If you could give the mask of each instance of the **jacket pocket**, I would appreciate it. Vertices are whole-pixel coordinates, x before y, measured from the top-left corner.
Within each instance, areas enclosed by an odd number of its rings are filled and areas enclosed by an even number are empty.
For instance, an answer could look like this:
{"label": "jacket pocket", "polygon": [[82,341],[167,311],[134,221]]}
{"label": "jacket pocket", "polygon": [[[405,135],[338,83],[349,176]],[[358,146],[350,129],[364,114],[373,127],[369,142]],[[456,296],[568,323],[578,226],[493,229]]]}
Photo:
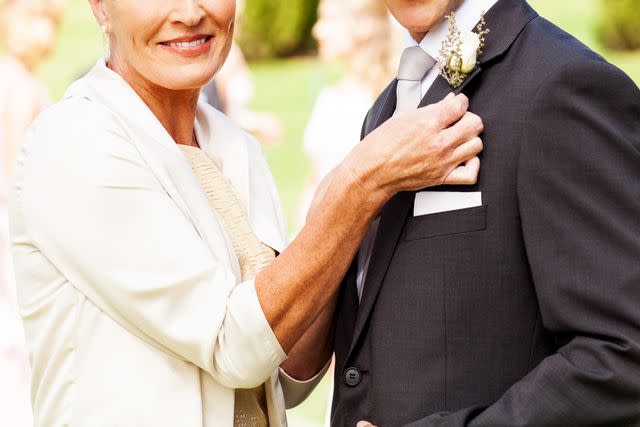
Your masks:
{"label": "jacket pocket", "polygon": [[404,240],[409,241],[442,236],[485,230],[487,223],[487,215],[488,205],[478,207],[421,216],[409,218],[406,225],[404,235]]}

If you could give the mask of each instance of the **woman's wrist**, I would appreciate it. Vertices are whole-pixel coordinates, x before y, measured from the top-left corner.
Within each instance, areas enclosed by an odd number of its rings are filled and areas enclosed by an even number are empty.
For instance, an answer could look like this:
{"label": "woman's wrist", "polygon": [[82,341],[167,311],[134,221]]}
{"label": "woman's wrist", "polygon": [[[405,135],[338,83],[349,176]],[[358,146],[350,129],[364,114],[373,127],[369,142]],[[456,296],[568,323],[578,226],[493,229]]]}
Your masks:
{"label": "woman's wrist", "polygon": [[352,159],[348,159],[339,165],[337,173],[340,177],[337,181],[343,183],[349,190],[351,199],[360,206],[370,209],[375,215],[394,194],[390,187],[382,184],[376,178],[377,167],[372,167],[365,162],[352,161]]}

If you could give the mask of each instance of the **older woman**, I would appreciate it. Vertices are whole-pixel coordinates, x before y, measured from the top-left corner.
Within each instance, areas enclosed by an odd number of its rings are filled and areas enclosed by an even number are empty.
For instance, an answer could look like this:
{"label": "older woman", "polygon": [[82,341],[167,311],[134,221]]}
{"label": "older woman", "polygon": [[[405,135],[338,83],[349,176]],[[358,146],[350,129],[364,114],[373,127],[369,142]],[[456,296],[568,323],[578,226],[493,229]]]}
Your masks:
{"label": "older woman", "polygon": [[19,293],[33,370],[32,396],[37,426],[285,426],[285,407],[299,403],[316,383],[331,353],[331,319],[339,282],[351,262],[370,221],[394,193],[447,182],[462,184],[476,180],[482,121],[466,111],[467,99],[452,96],[439,104],[397,116],[365,140],[327,178],[298,237],[286,249],[281,211],[272,178],[257,143],[213,109],[198,101],[199,92],[223,63],[231,42],[234,12],[233,0],[167,0],[150,5],[136,0],[90,0],[93,12],[108,37],[111,55],[69,88],[62,101],[45,112],[33,124],[18,161],[11,213],[12,241]]}

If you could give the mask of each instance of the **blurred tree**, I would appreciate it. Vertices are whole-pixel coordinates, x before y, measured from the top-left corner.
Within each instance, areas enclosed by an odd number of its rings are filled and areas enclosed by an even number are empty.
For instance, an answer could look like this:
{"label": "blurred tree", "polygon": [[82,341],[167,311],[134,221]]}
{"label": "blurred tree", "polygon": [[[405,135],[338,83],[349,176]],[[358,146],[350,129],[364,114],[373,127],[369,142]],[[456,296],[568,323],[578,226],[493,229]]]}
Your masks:
{"label": "blurred tree", "polygon": [[311,30],[317,18],[318,0],[246,0],[242,20],[242,26],[238,39],[242,49],[246,56],[251,59],[289,56],[313,47],[313,39],[311,35]]}
{"label": "blurred tree", "polygon": [[601,0],[602,7],[601,24],[601,32],[602,38],[606,46],[613,49],[629,50],[636,49],[640,49],[640,0]]}

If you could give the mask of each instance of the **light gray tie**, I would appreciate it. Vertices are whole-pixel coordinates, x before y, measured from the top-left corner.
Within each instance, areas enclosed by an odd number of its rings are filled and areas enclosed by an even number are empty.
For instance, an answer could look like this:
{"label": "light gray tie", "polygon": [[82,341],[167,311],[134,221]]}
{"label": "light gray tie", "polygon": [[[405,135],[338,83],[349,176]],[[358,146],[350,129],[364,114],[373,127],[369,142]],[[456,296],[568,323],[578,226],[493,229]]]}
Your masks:
{"label": "light gray tie", "polygon": [[406,111],[417,108],[421,100],[421,81],[430,69],[435,65],[436,61],[419,46],[416,46],[405,49],[401,57],[398,75],[397,100],[396,113]]}

